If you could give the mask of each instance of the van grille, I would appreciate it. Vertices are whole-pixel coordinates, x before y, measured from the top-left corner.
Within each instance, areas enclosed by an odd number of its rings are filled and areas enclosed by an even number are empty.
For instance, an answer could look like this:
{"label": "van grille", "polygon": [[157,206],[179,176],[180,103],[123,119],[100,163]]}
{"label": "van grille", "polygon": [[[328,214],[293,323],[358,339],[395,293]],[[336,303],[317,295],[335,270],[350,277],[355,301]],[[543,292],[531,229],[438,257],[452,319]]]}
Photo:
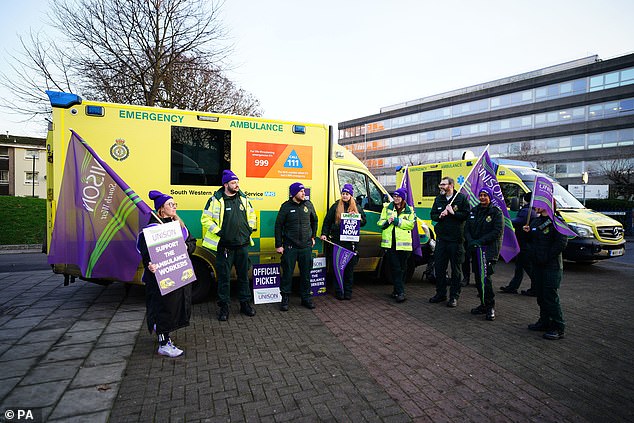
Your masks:
{"label": "van grille", "polygon": [[622,240],[624,235],[624,231],[622,227],[614,226],[603,226],[597,228],[598,234],[601,239],[615,241]]}

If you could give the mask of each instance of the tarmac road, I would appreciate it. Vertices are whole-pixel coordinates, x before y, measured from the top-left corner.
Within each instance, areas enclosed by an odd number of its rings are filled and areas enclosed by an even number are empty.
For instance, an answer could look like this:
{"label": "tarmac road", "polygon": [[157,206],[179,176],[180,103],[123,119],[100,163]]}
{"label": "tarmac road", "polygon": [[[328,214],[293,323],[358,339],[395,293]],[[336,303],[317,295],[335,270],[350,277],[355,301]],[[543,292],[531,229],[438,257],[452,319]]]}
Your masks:
{"label": "tarmac road", "polygon": [[47,258],[46,254],[39,252],[27,251],[0,254],[0,273],[7,272],[20,272],[38,270],[48,270],[52,267],[47,263]]}

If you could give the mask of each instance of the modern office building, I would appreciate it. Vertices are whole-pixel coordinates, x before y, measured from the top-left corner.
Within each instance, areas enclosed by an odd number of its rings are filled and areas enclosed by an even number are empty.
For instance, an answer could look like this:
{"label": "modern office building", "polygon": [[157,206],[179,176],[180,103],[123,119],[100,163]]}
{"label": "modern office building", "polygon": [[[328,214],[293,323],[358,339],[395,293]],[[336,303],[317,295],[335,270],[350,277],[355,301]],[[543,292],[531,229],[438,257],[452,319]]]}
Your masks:
{"label": "modern office building", "polygon": [[563,184],[581,184],[582,173],[588,171],[590,184],[610,184],[605,171],[624,164],[634,168],[634,53],[607,60],[593,56],[514,76],[383,108],[376,114],[339,123],[339,142],[362,159],[383,185],[389,188],[395,187],[395,167],[400,165],[432,163],[460,159],[467,149],[478,156],[488,144],[491,157],[526,160],[536,162],[539,168],[558,179]]}
{"label": "modern office building", "polygon": [[46,192],[46,139],[8,135],[0,135],[0,195],[23,196],[45,198]]}

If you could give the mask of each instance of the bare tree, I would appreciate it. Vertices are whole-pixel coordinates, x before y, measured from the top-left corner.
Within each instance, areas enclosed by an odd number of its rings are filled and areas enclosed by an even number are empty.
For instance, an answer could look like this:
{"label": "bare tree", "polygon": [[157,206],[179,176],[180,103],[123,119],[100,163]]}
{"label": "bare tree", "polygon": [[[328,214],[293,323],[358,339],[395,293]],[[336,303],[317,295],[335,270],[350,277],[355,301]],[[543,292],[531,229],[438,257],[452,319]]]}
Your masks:
{"label": "bare tree", "polygon": [[51,3],[50,21],[63,41],[55,43],[32,33],[30,39],[22,40],[24,55],[14,58],[13,69],[17,77],[3,80],[23,101],[19,111],[35,115],[48,111],[43,90],[49,89],[74,92],[93,99],[114,102],[168,107],[195,108],[199,110],[261,115],[259,101],[230,81],[224,74],[228,69],[227,59],[233,48],[225,42],[226,33],[220,21],[219,11],[223,3],[217,0],[57,0]]}
{"label": "bare tree", "polygon": [[634,160],[623,155],[608,161],[602,162],[600,167],[602,172],[613,184],[611,188],[613,196],[620,199],[630,200],[634,200]]}

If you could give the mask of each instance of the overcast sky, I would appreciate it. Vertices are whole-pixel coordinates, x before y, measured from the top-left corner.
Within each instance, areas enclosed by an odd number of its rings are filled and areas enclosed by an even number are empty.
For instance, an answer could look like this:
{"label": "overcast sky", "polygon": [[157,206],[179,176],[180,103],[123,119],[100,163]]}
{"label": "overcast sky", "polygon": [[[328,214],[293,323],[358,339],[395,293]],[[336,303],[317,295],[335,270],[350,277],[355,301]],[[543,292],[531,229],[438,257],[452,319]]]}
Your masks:
{"label": "overcast sky", "polygon": [[[606,59],[634,52],[634,0],[574,0],[488,1],[468,0],[452,1],[400,0],[384,1],[364,0],[323,0],[315,3],[286,0],[226,0],[221,16],[234,44],[233,69],[228,76],[260,100],[265,117],[335,125],[339,122],[378,113],[382,107],[526,72],[596,54]],[[18,35],[45,27],[47,0],[4,1],[0,18],[0,70],[7,72],[6,61],[19,48]],[[29,135],[45,135],[45,122],[18,123],[21,117],[0,112],[0,134]]]}

